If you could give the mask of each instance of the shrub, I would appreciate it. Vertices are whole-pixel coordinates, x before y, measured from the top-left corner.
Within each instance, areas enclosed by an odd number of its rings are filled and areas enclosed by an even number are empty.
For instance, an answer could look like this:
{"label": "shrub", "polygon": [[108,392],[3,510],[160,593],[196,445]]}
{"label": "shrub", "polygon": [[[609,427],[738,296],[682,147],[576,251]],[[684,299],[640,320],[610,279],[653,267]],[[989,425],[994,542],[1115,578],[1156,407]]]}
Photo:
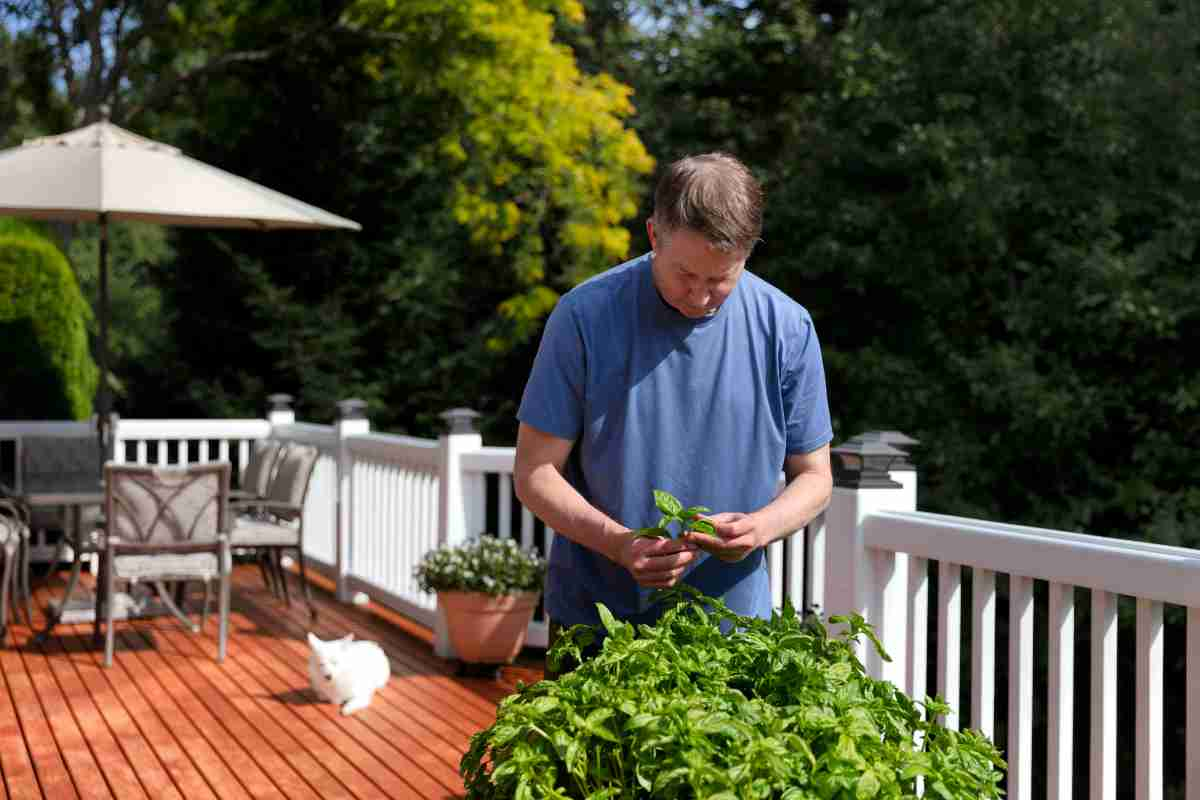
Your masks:
{"label": "shrub", "polygon": [[[830,619],[847,624],[847,635],[833,639],[819,620],[802,620],[789,605],[769,621],[736,616],[719,600],[703,597],[687,586],[664,593],[676,602],[655,626],[635,626],[615,620],[604,606],[599,606],[606,635],[599,653],[562,677],[522,687],[501,703],[494,725],[474,735],[460,767],[471,800],[506,798],[693,798],[809,800],[915,796],[916,778],[924,777],[926,796],[953,799],[998,798],[1004,763],[992,743],[973,731],[956,732],[930,720],[949,708],[937,698],[915,703],[890,683],[868,677],[849,643],[864,633],[878,647],[871,630],[859,617]],[[596,629],[575,625],[551,650],[551,660],[570,655],[578,660]]]}
{"label": "shrub", "polygon": [[87,328],[92,313],[81,293],[74,274],[64,256],[51,242],[31,230],[18,230],[0,234],[0,359],[6,374],[0,389],[0,417],[12,419],[86,419],[91,413],[99,372],[90,355]]}
{"label": "shrub", "polygon": [[513,540],[484,535],[477,540],[458,546],[427,551],[414,573],[421,589],[426,592],[449,591],[479,592],[495,596],[527,591],[541,591],[546,565],[536,552],[521,550]]}

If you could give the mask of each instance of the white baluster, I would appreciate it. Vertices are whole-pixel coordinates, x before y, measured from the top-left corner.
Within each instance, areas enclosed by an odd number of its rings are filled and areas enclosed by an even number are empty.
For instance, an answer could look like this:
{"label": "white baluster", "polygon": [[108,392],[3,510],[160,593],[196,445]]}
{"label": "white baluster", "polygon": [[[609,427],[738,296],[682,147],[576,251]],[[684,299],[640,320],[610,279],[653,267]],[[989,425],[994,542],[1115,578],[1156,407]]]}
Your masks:
{"label": "white baluster", "polygon": [[1089,752],[1090,770],[1090,795],[1093,800],[1116,800],[1117,677],[1118,627],[1118,610],[1117,595],[1094,589],[1091,593],[1091,633],[1090,726],[1091,732]]}
{"label": "white baluster", "polygon": [[995,572],[975,567],[972,577],[972,703],[973,727],[990,739],[994,738],[995,704],[995,613],[996,607]]}
{"label": "white baluster", "polygon": [[1200,609],[1188,607],[1186,629],[1186,673],[1185,694],[1186,698],[1185,767],[1186,772],[1184,797],[1192,799],[1200,796]]}
{"label": "white baluster", "polygon": [[784,541],[777,540],[769,545],[767,550],[768,573],[772,599],[772,607],[777,609],[782,608],[783,602],[784,580],[783,571],[783,553]]}
{"label": "white baluster", "polygon": [[1009,638],[1008,735],[1008,800],[1032,800],[1031,777],[1032,766],[1033,678],[1033,630],[1034,620],[1033,579],[1012,574],[1010,581]]}
{"label": "white baluster", "polygon": [[1049,653],[1047,747],[1047,800],[1070,800],[1072,793],[1074,674],[1074,585],[1051,582],[1049,586],[1049,606],[1048,623]]}
{"label": "white baluster", "polygon": [[800,613],[806,606],[806,599],[804,593],[806,571],[805,567],[807,550],[806,546],[807,530],[801,529],[786,539],[787,569],[788,578],[785,592],[796,610]]}
{"label": "white baluster", "polygon": [[512,479],[510,473],[499,473],[498,478],[498,498],[499,534],[501,538],[507,539],[512,538],[512,524],[511,520],[512,504]]}
{"label": "white baluster", "polygon": [[528,508],[522,507],[521,512],[521,548],[528,550],[534,546],[534,516]]}
{"label": "white baluster", "polygon": [[888,551],[874,551],[874,572],[877,589],[872,594],[877,599],[872,610],[872,624],[877,625],[877,633],[891,661],[886,663],[877,658],[881,678],[903,690],[909,681],[906,672],[908,661],[908,604],[907,600],[909,561],[908,556]]}
{"label": "white baluster", "polygon": [[927,641],[929,624],[928,607],[929,568],[927,559],[915,556],[910,558],[908,598],[910,598],[908,627],[909,635],[907,659],[908,692],[916,701],[924,701],[927,694]]}
{"label": "white baluster", "polygon": [[940,721],[949,728],[957,731],[959,724],[961,640],[961,565],[949,562],[940,562],[939,569],[937,665],[938,693],[951,707],[951,711]]}
{"label": "white baluster", "polygon": [[1163,793],[1162,741],[1164,732],[1163,719],[1163,608],[1160,602],[1137,598],[1136,663],[1136,721],[1135,794],[1136,800],[1161,800]]}

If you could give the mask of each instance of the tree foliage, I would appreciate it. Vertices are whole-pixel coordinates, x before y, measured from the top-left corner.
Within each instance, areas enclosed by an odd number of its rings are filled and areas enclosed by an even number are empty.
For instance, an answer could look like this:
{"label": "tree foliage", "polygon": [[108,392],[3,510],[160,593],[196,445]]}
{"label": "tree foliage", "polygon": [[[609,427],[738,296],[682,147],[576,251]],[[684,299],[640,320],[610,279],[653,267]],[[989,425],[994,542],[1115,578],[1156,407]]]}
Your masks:
{"label": "tree foliage", "polygon": [[61,252],[33,228],[0,219],[0,358],[5,365],[5,378],[0,397],[0,416],[7,419],[85,419],[90,415],[99,373],[89,354],[86,324],[90,318],[90,309],[80,293],[75,277]]}

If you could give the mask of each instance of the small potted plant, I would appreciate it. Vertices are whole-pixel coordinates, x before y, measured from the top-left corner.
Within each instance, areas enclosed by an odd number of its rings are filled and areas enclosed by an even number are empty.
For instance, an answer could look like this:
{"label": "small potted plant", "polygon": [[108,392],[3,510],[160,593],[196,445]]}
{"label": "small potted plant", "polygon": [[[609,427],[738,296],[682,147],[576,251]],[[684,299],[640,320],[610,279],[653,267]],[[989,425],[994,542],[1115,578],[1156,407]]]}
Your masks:
{"label": "small potted plant", "polygon": [[476,664],[510,664],[524,645],[526,632],[540,597],[545,573],[545,562],[536,552],[523,550],[511,539],[501,539],[486,534],[465,544],[428,551],[414,572],[420,589],[437,595],[439,606],[445,616],[450,641],[462,662]]}

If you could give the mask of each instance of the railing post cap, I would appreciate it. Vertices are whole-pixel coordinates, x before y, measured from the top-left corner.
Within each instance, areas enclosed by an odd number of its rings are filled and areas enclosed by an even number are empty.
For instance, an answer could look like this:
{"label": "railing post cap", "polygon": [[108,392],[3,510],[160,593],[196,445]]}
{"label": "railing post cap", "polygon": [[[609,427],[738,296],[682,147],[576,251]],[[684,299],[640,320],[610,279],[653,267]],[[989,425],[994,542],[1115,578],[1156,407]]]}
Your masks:
{"label": "railing post cap", "polygon": [[268,396],[268,400],[271,404],[271,411],[278,411],[291,410],[291,404],[295,398],[291,395],[286,393],[275,393]]}
{"label": "railing post cap", "polygon": [[911,450],[919,446],[920,441],[899,431],[893,430],[871,430],[855,435],[846,442],[879,442],[899,449],[903,455],[892,463],[888,469],[899,471],[915,471],[915,466],[908,460]]}
{"label": "railing post cap", "polygon": [[867,441],[880,441],[898,448],[903,449],[919,445],[920,441],[900,431],[892,430],[873,430],[863,432],[852,438]]}
{"label": "railing post cap", "polygon": [[440,418],[446,421],[448,434],[466,434],[479,433],[474,421],[481,416],[480,412],[467,408],[460,407],[450,409],[440,414]]}
{"label": "railing post cap", "polygon": [[366,412],[368,405],[367,401],[357,398],[349,398],[337,402],[338,416],[339,420],[351,420],[366,419]]}
{"label": "railing post cap", "polygon": [[882,441],[865,439],[860,434],[831,449],[835,486],[842,488],[901,488],[901,484],[892,480],[889,474],[895,463],[905,458],[905,452]]}

